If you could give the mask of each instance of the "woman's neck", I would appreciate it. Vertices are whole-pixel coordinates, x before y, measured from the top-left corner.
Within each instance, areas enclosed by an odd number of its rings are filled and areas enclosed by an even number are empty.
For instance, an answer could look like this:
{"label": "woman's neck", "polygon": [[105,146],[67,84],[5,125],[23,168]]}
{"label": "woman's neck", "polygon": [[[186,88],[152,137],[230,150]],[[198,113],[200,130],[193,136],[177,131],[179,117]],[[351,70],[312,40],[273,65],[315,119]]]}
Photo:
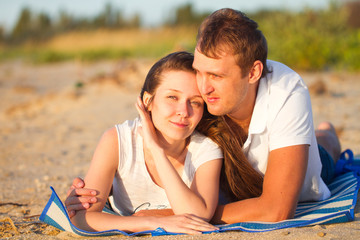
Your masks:
{"label": "woman's neck", "polygon": [[160,137],[160,145],[164,150],[165,154],[169,159],[172,162],[178,162],[182,163],[185,161],[185,157],[187,152],[187,148],[190,138],[189,136],[187,139],[179,141],[168,141],[162,137]]}

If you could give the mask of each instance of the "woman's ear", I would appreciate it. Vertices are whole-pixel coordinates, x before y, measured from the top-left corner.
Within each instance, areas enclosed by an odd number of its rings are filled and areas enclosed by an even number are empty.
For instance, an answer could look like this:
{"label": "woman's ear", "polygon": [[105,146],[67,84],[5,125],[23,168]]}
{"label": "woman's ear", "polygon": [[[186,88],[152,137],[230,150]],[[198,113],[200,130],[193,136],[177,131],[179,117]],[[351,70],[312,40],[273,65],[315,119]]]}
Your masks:
{"label": "woman's ear", "polygon": [[263,70],[263,65],[261,61],[257,60],[257,62],[256,60],[250,70],[249,75],[249,83],[252,84],[257,82],[261,77]]}
{"label": "woman's ear", "polygon": [[149,111],[151,111],[151,102],[153,101],[151,101],[153,97],[153,95],[152,95],[146,91],[145,90],[143,97],[143,102],[145,106],[145,108]]}

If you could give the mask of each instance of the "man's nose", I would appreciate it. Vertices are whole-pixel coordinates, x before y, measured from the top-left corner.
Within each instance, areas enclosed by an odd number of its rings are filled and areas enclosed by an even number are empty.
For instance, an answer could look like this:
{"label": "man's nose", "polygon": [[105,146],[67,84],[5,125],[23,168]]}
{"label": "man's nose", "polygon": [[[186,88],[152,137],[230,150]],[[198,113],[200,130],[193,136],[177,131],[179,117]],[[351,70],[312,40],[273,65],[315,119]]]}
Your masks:
{"label": "man's nose", "polygon": [[211,86],[209,79],[207,78],[209,77],[203,76],[199,76],[197,81],[199,90],[202,95],[206,95],[212,92],[213,90],[212,84]]}

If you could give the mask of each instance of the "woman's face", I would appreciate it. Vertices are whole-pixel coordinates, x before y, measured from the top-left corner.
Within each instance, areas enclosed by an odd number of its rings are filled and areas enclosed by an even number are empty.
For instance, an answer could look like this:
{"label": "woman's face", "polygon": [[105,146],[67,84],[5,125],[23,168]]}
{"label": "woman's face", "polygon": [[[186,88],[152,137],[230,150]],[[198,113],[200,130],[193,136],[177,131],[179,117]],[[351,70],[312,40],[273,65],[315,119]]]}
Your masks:
{"label": "woman's face", "polygon": [[[153,124],[158,131],[169,143],[174,141],[183,140],[190,136],[201,119],[203,114],[204,102],[198,89],[196,81],[196,77],[194,73],[185,71],[171,70],[163,73],[161,82],[154,94],[153,99],[148,107],[151,112]],[[145,92],[144,99],[145,105],[150,100],[151,95]]]}

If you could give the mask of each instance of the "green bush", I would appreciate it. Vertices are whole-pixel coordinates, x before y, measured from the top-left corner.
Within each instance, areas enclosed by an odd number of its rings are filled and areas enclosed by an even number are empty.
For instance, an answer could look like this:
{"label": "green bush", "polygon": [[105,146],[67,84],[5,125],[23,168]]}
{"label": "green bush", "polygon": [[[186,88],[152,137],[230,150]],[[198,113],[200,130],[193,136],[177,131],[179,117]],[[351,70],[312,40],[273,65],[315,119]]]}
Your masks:
{"label": "green bush", "polygon": [[298,13],[279,11],[264,11],[256,13],[252,16],[258,23],[268,41],[269,51],[269,58],[275,60],[282,62],[294,68],[301,70],[324,70],[328,69],[355,70],[360,70],[360,64],[358,60],[360,56],[360,31],[349,27],[347,23],[348,17],[348,12],[346,8],[330,4],[328,9],[315,11],[308,9]]}

